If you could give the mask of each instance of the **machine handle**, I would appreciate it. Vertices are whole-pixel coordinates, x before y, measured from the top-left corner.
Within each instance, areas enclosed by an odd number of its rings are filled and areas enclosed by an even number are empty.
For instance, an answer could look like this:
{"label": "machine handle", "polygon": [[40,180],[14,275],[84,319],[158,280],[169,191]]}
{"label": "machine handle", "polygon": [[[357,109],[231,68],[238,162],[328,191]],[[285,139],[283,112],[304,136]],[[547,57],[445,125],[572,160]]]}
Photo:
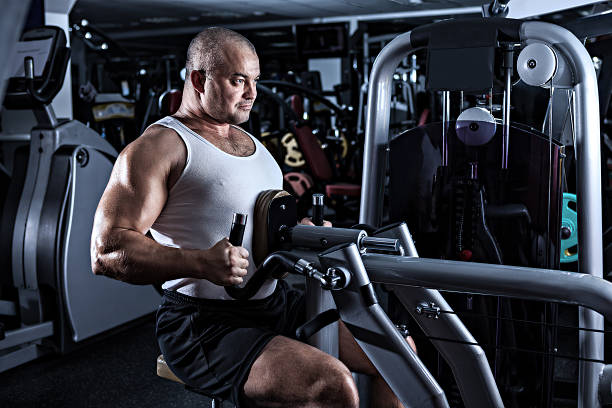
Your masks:
{"label": "machine handle", "polygon": [[248,216],[247,214],[235,213],[234,212],[232,224],[229,236],[229,242],[234,246],[242,246],[243,238]]}
{"label": "machine handle", "polygon": [[324,221],[324,198],[323,194],[317,193],[312,195],[313,211],[312,221],[315,226],[322,226]]}
{"label": "machine handle", "polygon": [[42,104],[48,104],[51,100],[48,98],[42,97],[39,93],[34,87],[34,62],[32,57],[26,56],[24,59],[24,64],[25,80],[26,90],[29,96],[36,102]]}
{"label": "machine handle", "polygon": [[234,286],[225,286],[226,293],[235,299],[242,300],[247,300],[254,296],[268,279],[283,279],[286,275],[286,271],[290,271],[294,269],[299,258],[292,254],[282,251],[278,251],[268,256],[253,274],[250,280],[246,283],[244,287]]}
{"label": "machine handle", "polygon": [[380,251],[389,252],[400,252],[400,245],[398,239],[384,238],[372,237],[366,236],[361,239],[360,246],[361,248]]}

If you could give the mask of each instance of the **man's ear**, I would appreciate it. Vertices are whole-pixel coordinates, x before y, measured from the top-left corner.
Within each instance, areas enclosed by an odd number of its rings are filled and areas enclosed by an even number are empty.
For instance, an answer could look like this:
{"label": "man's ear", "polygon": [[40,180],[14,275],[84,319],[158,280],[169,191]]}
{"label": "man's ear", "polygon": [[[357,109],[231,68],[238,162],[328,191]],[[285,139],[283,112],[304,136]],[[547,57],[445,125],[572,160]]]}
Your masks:
{"label": "man's ear", "polygon": [[204,93],[204,83],[206,79],[205,73],[201,71],[196,70],[192,70],[190,76],[190,78],[193,88],[200,93]]}

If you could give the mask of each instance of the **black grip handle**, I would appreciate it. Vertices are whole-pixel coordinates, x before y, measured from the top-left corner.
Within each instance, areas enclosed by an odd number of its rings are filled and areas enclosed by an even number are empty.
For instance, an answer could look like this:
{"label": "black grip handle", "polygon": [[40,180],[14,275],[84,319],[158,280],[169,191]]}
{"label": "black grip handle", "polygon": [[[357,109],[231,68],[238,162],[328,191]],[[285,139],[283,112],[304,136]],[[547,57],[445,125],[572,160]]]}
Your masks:
{"label": "black grip handle", "polygon": [[26,56],[24,59],[24,64],[25,82],[26,90],[28,94],[32,99],[36,103],[42,104],[46,104],[50,103],[52,98],[47,98],[41,95],[38,90],[35,89],[34,84],[34,62],[32,57]]}
{"label": "black grip handle", "polygon": [[242,246],[243,238],[247,220],[247,214],[235,213],[234,212],[232,224],[229,236],[229,242],[234,246]]}
{"label": "black grip handle", "polygon": [[313,194],[313,211],[312,222],[317,226],[322,226],[324,218],[324,198],[323,194],[316,193],[318,194]]}
{"label": "black grip handle", "polygon": [[244,287],[236,286],[225,286],[226,293],[235,299],[242,300],[247,300],[254,296],[269,278],[280,278],[281,274],[277,273],[279,268],[286,270],[293,271],[299,258],[295,255],[284,251],[278,251],[268,256],[253,274],[250,280],[246,283]]}

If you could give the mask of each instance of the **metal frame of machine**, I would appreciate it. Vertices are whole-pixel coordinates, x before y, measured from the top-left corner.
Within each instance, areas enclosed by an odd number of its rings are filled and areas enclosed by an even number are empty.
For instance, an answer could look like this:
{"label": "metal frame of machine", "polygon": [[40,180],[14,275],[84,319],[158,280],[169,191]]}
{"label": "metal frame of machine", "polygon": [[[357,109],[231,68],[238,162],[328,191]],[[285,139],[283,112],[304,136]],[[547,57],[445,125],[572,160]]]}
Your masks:
{"label": "metal frame of machine", "polygon": [[[538,298],[551,301],[576,303],[586,292],[577,295],[581,286],[569,286],[572,290],[568,293],[568,280],[577,283],[583,281],[593,282],[593,290],[598,292],[609,290],[607,283],[601,279],[603,268],[600,172],[600,143],[597,82],[591,59],[582,44],[570,31],[551,24],[538,22],[521,22],[518,34],[520,41],[528,44],[535,42],[544,44],[554,51],[558,63],[571,71],[571,86],[575,96],[575,145],[577,164],[577,187],[579,246],[579,271],[587,275],[573,275],[559,271],[538,271],[532,268],[469,264],[469,268],[459,262],[420,260],[415,263],[427,270],[430,284],[446,275],[458,285],[451,288],[450,281],[438,288],[521,297],[531,297],[536,291],[540,291]],[[362,187],[360,222],[376,226],[381,222],[382,212],[384,177],[387,166],[386,153],[388,144],[391,83],[392,73],[403,58],[415,49],[426,44],[414,41],[412,31],[399,36],[384,48],[376,59],[370,76]],[[604,369],[603,358],[603,319],[601,314],[586,308],[580,308],[580,328],[585,329],[580,332],[580,373],[579,402],[582,407],[599,407],[598,394],[599,379]],[[508,271],[525,279],[508,279]],[[508,94],[504,101],[509,107],[510,99]],[[537,275],[545,276],[547,280],[535,279]],[[475,270],[483,270],[481,274],[471,275]],[[470,282],[464,286],[457,283],[464,280]],[[505,273],[490,273],[496,268]],[[486,278],[489,287],[481,286]],[[428,285],[416,280],[412,284]],[[553,292],[554,296],[542,296]],[[609,293],[603,299],[609,299]]]}

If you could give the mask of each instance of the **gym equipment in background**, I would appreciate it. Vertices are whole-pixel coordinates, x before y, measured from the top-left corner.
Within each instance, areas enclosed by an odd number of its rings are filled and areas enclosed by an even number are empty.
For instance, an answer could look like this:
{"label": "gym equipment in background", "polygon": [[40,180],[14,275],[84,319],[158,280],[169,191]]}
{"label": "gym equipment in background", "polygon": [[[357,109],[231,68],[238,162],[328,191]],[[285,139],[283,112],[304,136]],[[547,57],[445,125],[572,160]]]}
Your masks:
{"label": "gym equipment in background", "polygon": [[[285,179],[290,189],[294,186],[298,187],[294,191],[299,201],[298,211],[301,216],[306,216],[310,203],[309,197],[305,193],[313,192],[302,188],[310,184],[310,175],[314,182],[313,191],[325,191],[325,195],[333,202],[329,204],[334,212],[333,220],[346,224],[355,224],[357,210],[354,205],[350,205],[350,199],[355,199],[359,197],[361,188],[358,184],[347,182],[339,182],[335,181],[333,166],[312,129],[299,115],[296,111],[275,92],[264,84],[281,87],[287,87],[293,91],[301,91],[305,92],[311,97],[316,94],[309,90],[304,91],[302,87],[292,84],[279,81],[260,81],[257,86],[260,95],[264,95],[270,98],[281,108],[282,116],[287,115],[288,129],[283,129],[276,134],[284,134],[283,139],[287,147],[284,157],[304,161],[309,177],[301,177],[294,168],[289,172],[285,171]],[[315,96],[325,104],[342,110],[321,96]],[[297,156],[294,152],[298,147],[301,155]]]}
{"label": "gym equipment in background", "polygon": [[[47,26],[25,32],[19,44],[21,64],[25,61],[25,72],[10,79],[4,104],[7,109],[3,113],[4,125],[0,138],[3,166],[7,180],[2,205],[0,258],[2,265],[0,276],[0,320],[3,324],[0,343],[0,371],[4,371],[50,352],[68,352],[86,340],[152,313],[159,303],[159,296],[151,286],[136,286],[92,274],[91,268],[90,243],[94,214],[111,172],[117,153],[109,143],[79,121],[56,118],[50,103],[62,86],[70,54],[63,29]],[[35,117],[34,125],[27,134],[9,132],[17,125],[29,127]]]}
{"label": "gym equipment in background", "polygon": [[578,244],[578,224],[576,206],[576,195],[569,193],[563,193],[562,212],[562,221],[560,233],[561,238],[560,257],[560,262],[563,263],[576,262],[578,258],[577,248]]}
{"label": "gym equipment in background", "polygon": [[[552,96],[556,93],[574,101],[569,111],[576,149],[578,232],[578,270],[585,275],[570,274],[571,278],[600,279],[602,275],[602,245],[597,81],[590,56],[576,37],[564,28],[545,23],[492,18],[451,20],[420,27],[394,38],[380,53],[370,75],[360,214],[359,222],[377,227],[383,222],[384,192],[388,192],[389,221],[407,220],[420,255],[430,258],[417,261],[424,265],[433,262],[452,279],[447,289],[481,294],[479,279],[511,279],[521,274],[525,293],[542,284],[531,272],[538,268],[555,271],[559,268],[564,147],[555,136],[559,131]],[[564,399],[580,406],[599,407],[598,389],[605,366],[603,316],[585,308],[567,308],[555,303],[570,295],[558,287],[545,303],[510,301],[507,297],[522,297],[501,286],[493,299],[471,295],[447,296],[456,314],[461,312],[468,327],[485,347],[502,395],[507,406],[551,406]],[[427,88],[442,95],[442,121],[409,130],[390,141],[388,119],[390,110],[391,76],[400,61],[420,47],[427,47]],[[523,83],[546,87],[551,97],[544,133],[510,121],[512,88],[519,77]],[[465,110],[464,101],[489,112],[485,119],[469,118],[465,128],[459,119]],[[440,370],[444,389],[461,386],[451,361],[442,353],[454,376],[445,375],[447,368]],[[496,118],[493,138],[493,99],[501,92],[501,120]],[[561,333],[560,321],[569,322],[579,332]],[[587,289],[572,286],[573,297],[584,295],[575,293]],[[531,351],[532,358],[516,358],[518,354]],[[420,347],[420,356],[426,360],[428,351]],[[387,169],[390,175],[388,187],[384,181]],[[480,269],[482,278],[469,274]],[[579,373],[577,380],[571,373],[574,367]],[[432,356],[433,365],[442,359]],[[550,276],[566,276],[564,271]],[[567,395],[572,388],[578,392]]]}

